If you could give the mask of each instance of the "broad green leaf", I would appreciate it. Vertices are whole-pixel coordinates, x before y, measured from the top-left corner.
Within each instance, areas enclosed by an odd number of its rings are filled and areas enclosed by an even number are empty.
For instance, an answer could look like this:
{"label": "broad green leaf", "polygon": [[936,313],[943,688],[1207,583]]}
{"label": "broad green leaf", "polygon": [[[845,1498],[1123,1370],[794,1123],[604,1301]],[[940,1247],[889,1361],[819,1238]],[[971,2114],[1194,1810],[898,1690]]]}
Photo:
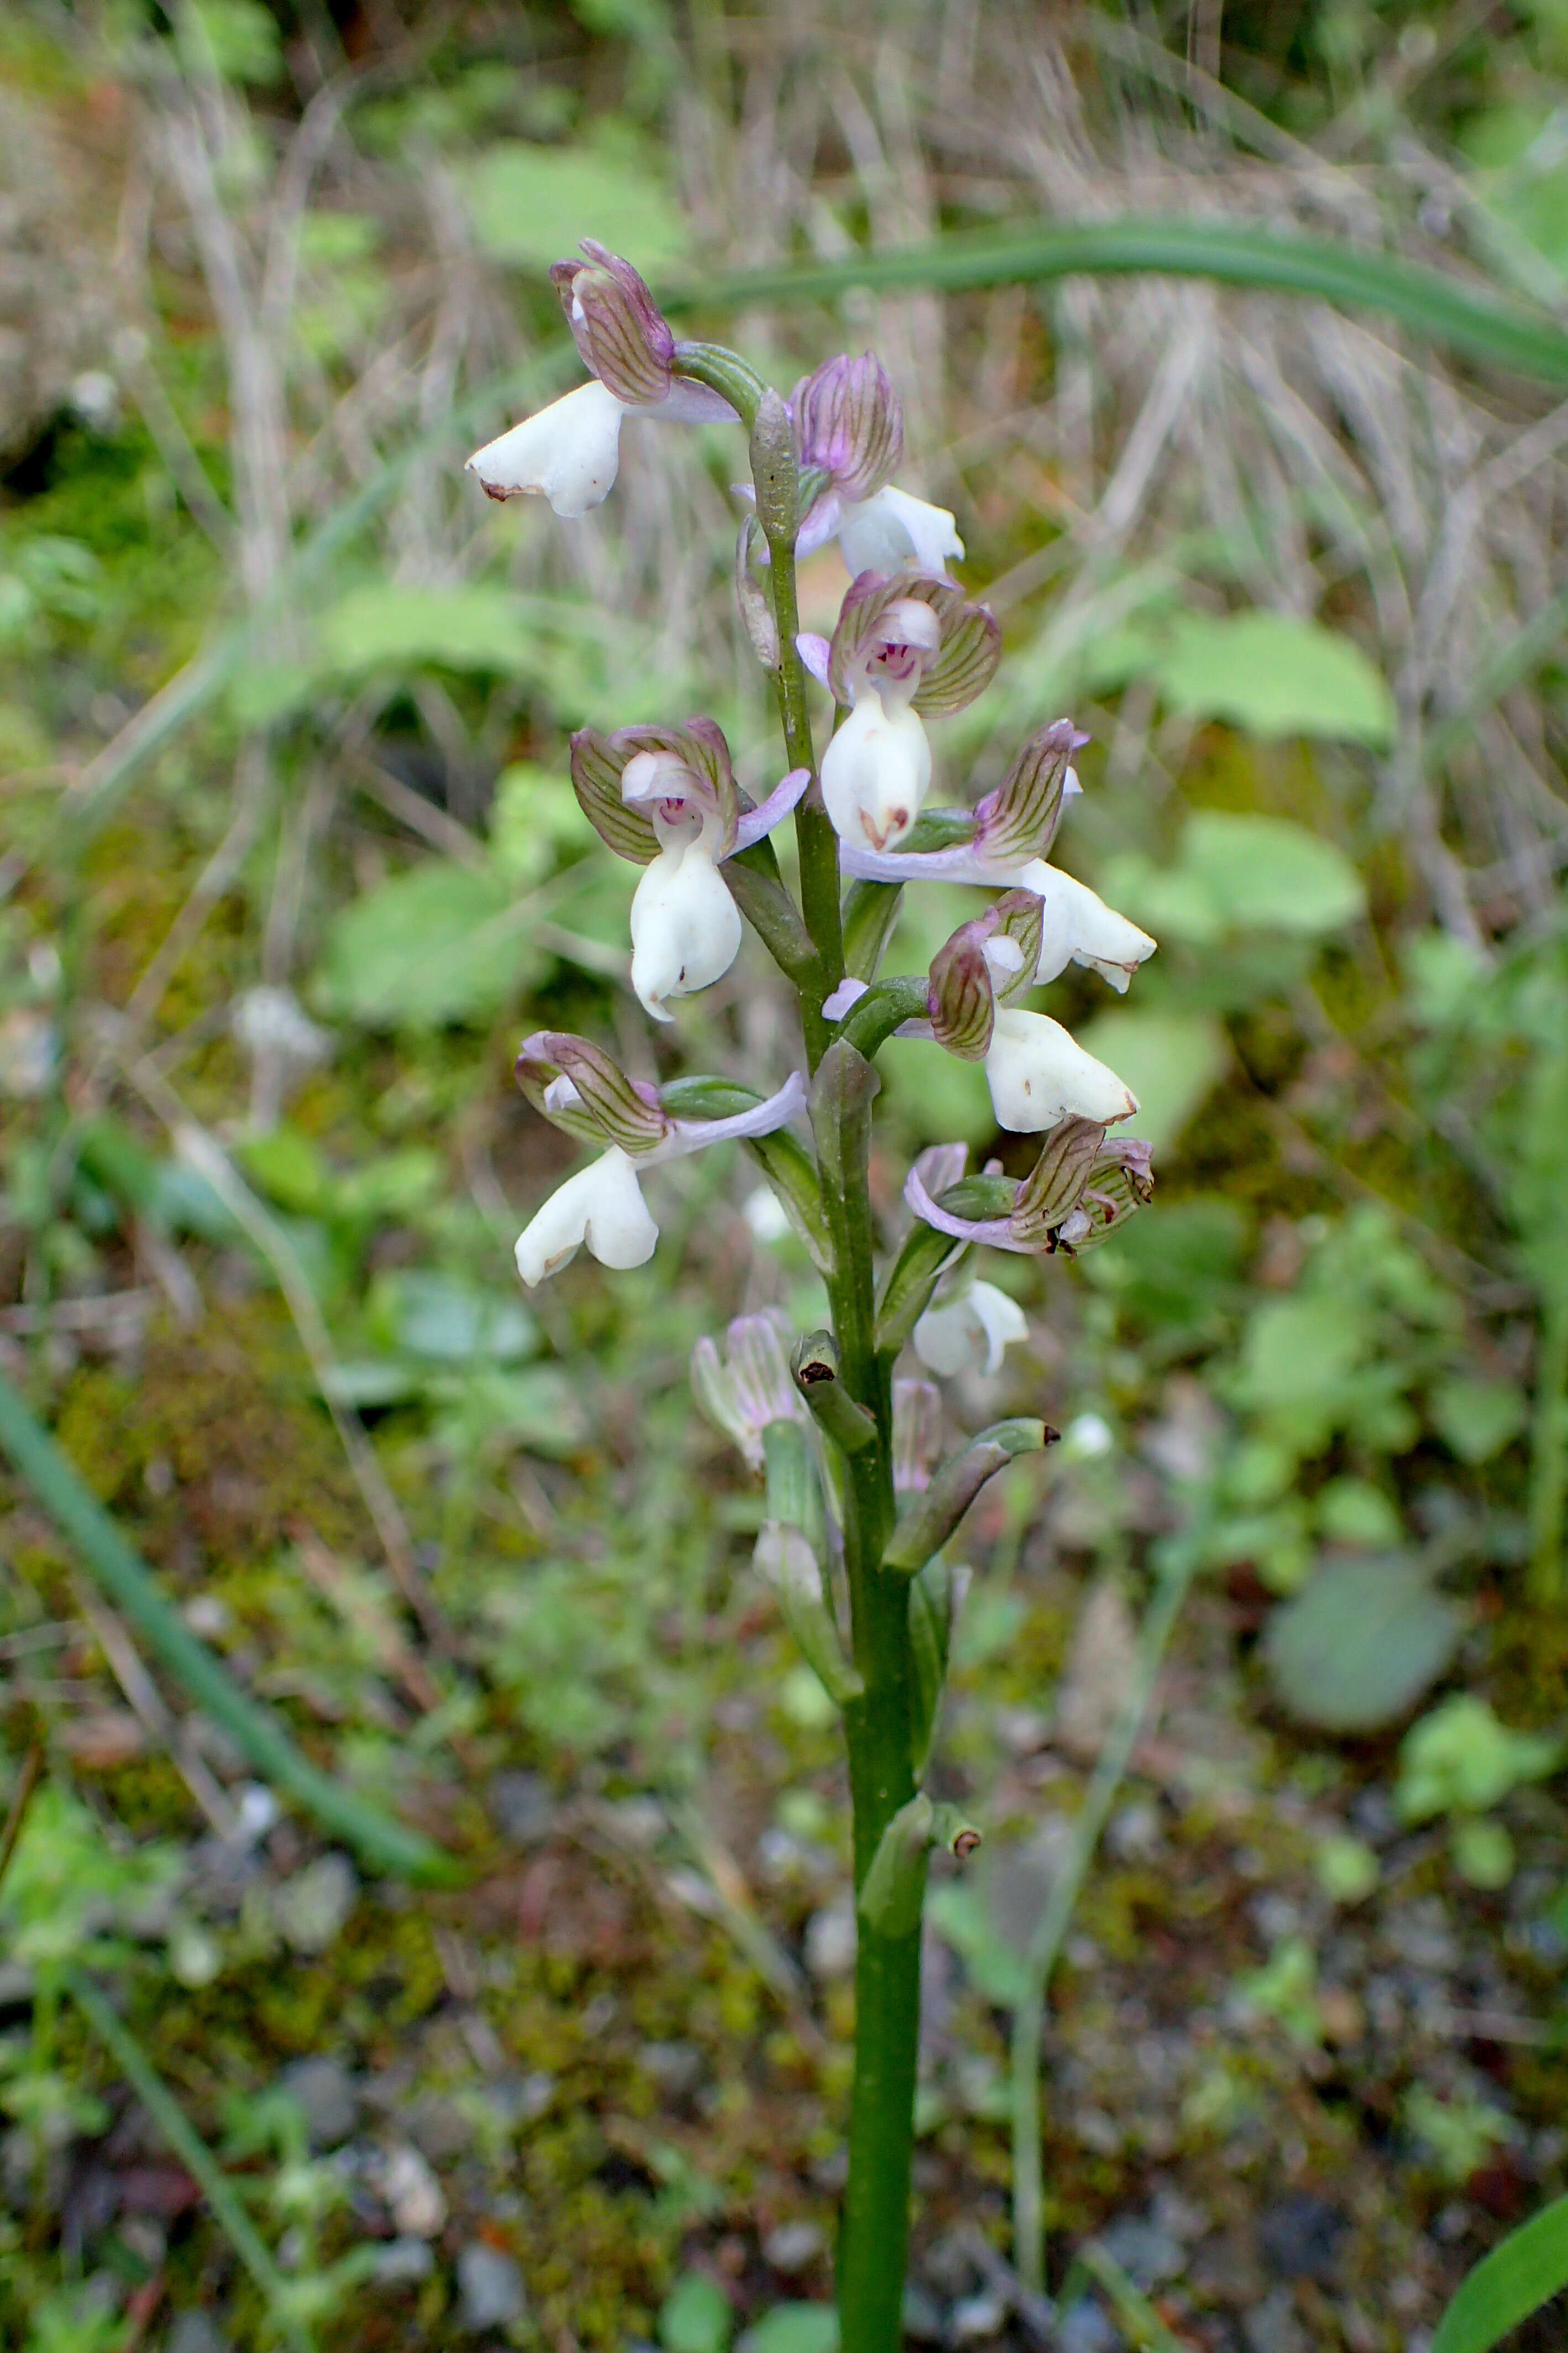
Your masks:
{"label": "broad green leaf", "polygon": [[689,2270],[678,2280],[658,2314],[658,2340],[665,2353],[724,2353],[732,2333],[734,2315],[729,2299],[716,2282],[706,2274]]}
{"label": "broad green leaf", "polygon": [[749,2329],[738,2342],[737,2353],[837,2353],[839,2338],[837,2313],[832,2306],[797,2302],[776,2306]]}
{"label": "broad green leaf", "polygon": [[537,964],[526,930],[512,914],[508,890],[498,876],[449,860],[433,860],[379,885],[339,912],[330,926],[314,993],[322,1011],[372,1028],[428,1028],[491,1017],[504,1007]]}
{"label": "broad green leaf", "polygon": [[1179,864],[1192,874],[1230,928],[1284,931],[1311,935],[1330,932],[1362,915],[1365,905],[1365,889],[1353,863],[1334,845],[1289,819],[1261,815],[1205,810],[1194,813],[1183,829]]}
{"label": "broad green leaf", "polygon": [[1472,1466],[1490,1460],[1523,1430],[1528,1419],[1528,1403],[1522,1391],[1512,1383],[1458,1375],[1439,1384],[1432,1392],[1429,1403],[1432,1425],[1451,1453]]}
{"label": "broad green leaf", "polygon": [[392,584],[365,586],[349,592],[316,620],[314,634],[321,664],[338,674],[357,675],[383,668],[405,671],[430,665],[457,670],[513,673],[525,666],[530,653],[530,628],[512,595],[497,586],[477,584],[413,588]]}
{"label": "broad green leaf", "polygon": [[524,1307],[500,1289],[486,1290],[435,1270],[397,1270],[380,1276],[373,1287],[369,1315],[379,1337],[414,1356],[446,1364],[516,1361],[532,1353],[538,1345],[538,1326]]}
{"label": "broad green leaf", "polygon": [[1414,1725],[1402,1743],[1395,1798],[1402,1819],[1414,1823],[1449,1812],[1481,1812],[1500,1803],[1520,1786],[1552,1775],[1563,1758],[1562,1744],[1554,1738],[1513,1730],[1500,1723],[1486,1702],[1472,1693],[1453,1694]]}
{"label": "broad green leaf", "polygon": [[1363,1361],[1373,1339],[1363,1300],[1322,1293],[1304,1293],[1265,1302],[1250,1315],[1238,1366],[1227,1387],[1231,1402],[1265,1414],[1321,1410],[1330,1419],[1347,1375]]}
{"label": "broad green leaf", "polygon": [[1394,722],[1394,704],[1382,676],[1357,645],[1314,622],[1272,612],[1257,611],[1225,617],[1182,615],[1151,670],[1167,702],[1194,717],[1221,719],[1264,737],[1302,734],[1348,740],[1381,749],[1392,742]]}
{"label": "broad green leaf", "polygon": [[1222,1027],[1207,1015],[1174,1010],[1109,1010],[1075,1031],[1078,1043],[1117,1072],[1139,1099],[1140,1112],[1127,1124],[1128,1131],[1151,1141],[1157,1155],[1169,1151],[1226,1068],[1229,1050]]}
{"label": "broad green leaf", "polygon": [[1320,1570],[1303,1592],[1274,1613],[1265,1636],[1264,1654],[1275,1688],[1289,1713],[1302,1722],[1331,1733],[1358,1734],[1397,1721],[1447,1666],[1463,1635],[1463,1620],[1455,1607],[1433,1589],[1428,1575],[1416,1560],[1396,1557],[1336,1563]]}
{"label": "broad green leaf", "polygon": [[580,239],[589,236],[626,255],[646,276],[682,259],[689,245],[686,223],[664,183],[635,141],[606,129],[591,141],[556,147],[504,140],[481,153],[458,175],[479,241],[492,255],[504,261],[543,271],[556,259],[574,256]]}

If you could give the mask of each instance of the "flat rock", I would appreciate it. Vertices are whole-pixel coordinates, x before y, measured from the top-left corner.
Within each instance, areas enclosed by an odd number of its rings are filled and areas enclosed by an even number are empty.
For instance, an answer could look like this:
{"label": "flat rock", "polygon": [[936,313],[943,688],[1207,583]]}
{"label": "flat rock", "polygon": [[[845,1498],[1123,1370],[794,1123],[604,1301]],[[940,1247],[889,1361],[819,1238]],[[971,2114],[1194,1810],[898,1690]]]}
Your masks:
{"label": "flat rock", "polygon": [[457,2267],[461,2325],[470,2332],[506,2325],[521,2318],[528,2307],[521,2272],[514,2258],[480,2242],[471,2242],[458,2253]]}
{"label": "flat rock", "polygon": [[300,2106],[310,2147],[319,2150],[336,2147],[352,2137],[360,2115],[360,2093],[353,2079],[338,2060],[325,2056],[312,2056],[292,2062],[281,2071],[278,2084]]}

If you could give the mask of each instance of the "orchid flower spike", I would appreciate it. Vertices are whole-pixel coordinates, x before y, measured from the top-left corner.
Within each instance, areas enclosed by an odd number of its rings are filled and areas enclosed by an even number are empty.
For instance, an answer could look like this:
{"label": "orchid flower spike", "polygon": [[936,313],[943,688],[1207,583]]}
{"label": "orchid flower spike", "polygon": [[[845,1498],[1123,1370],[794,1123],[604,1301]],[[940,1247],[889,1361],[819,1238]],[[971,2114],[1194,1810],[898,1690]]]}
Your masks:
{"label": "orchid flower spike", "polygon": [[808,1422],[809,1415],[790,1371],[787,1350],[794,1334],[782,1310],[773,1309],[734,1319],[728,1325],[723,1356],[713,1339],[705,1334],[693,1345],[689,1378],[697,1402],[709,1419],[735,1443],[752,1471],[762,1472],[764,1461],[763,1433],[773,1421]]}
{"label": "orchid flower spike", "polygon": [[910,1171],[904,1187],[906,1203],[919,1219],[954,1240],[1026,1254],[1072,1253],[1099,1241],[1152,1198],[1153,1183],[1150,1145],[1141,1138],[1107,1139],[1104,1125],[1091,1119],[1068,1116],[1050,1131],[1034,1171],[1019,1185],[989,1170],[980,1178],[954,1177],[942,1187],[939,1178],[951,1173],[925,1154]]}
{"label": "orchid flower spike", "polygon": [[1006,1293],[982,1280],[970,1280],[948,1298],[930,1305],[915,1324],[911,1341],[920,1360],[939,1376],[951,1377],[971,1367],[992,1377],[1000,1369],[1005,1347],[1028,1338],[1028,1323],[1023,1309]]}
{"label": "orchid flower spike", "polygon": [[489,497],[501,501],[519,493],[544,495],[558,516],[576,520],[604,501],[617,477],[621,423],[632,412],[679,424],[734,420],[734,411],[720,396],[678,373],[679,345],[644,281],[630,263],[592,240],[583,241],[586,261],[559,260],[551,270],[580,354],[594,378],[481,448],[466,462]]}
{"label": "orchid flower spike", "polygon": [[726,858],[761,839],[798,800],[808,780],[805,770],[793,771],[759,808],[742,810],[725,736],[713,721],[697,717],[678,727],[626,727],[607,737],[585,728],[572,738],[572,775],[579,804],[610,848],[647,869],[635,894],[630,916],[633,988],[652,1018],[670,1021],[669,999],[710,987],[728,971],[741,945],[741,914],[718,867]]}
{"label": "orchid flower spike", "polygon": [[910,572],[886,578],[870,571],[858,576],[846,595],[833,638],[816,664],[837,702],[850,712],[830,742],[820,766],[824,800],[837,832],[846,842],[880,853],[906,837],[919,815],[931,779],[931,754],[921,713],[961,709],[987,685],[1000,657],[1000,633],[994,617],[949,584]]}
{"label": "orchid flower spike", "polygon": [[805,1080],[797,1071],[769,1099],[721,1081],[694,1083],[742,1107],[724,1116],[695,1119],[669,1113],[651,1083],[631,1081],[600,1048],[570,1033],[541,1031],[525,1039],[515,1068],[519,1084],[533,1106],[569,1134],[608,1148],[549,1197],[516,1244],[519,1273],[530,1288],[565,1266],[584,1243],[600,1262],[618,1270],[643,1264],[652,1254],[658,1231],[639,1191],[638,1170],[725,1141],[771,1134],[802,1113],[807,1104]]}

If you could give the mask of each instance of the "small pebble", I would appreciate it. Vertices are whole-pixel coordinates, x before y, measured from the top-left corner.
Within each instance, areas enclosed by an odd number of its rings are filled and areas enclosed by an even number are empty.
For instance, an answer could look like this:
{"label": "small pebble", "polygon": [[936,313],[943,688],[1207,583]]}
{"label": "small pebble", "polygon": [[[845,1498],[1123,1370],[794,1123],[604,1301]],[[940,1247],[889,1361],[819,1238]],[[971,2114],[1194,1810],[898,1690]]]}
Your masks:
{"label": "small pebble", "polygon": [[436,2236],[445,2225],[447,2210],[446,2197],[430,2165],[414,2146],[403,2144],[389,2151],[380,2169],[378,2188],[402,2236],[426,2239]]}
{"label": "small pebble", "polygon": [[165,2353],[229,2353],[229,2340],[218,2329],[207,2315],[199,2311],[188,2310],[176,2315],[171,2324],[165,2342]]}
{"label": "small pebble", "polygon": [[349,2138],[357,2125],[360,2108],[359,2092],[346,2069],[335,2059],[320,2055],[292,2062],[281,2071],[278,2084],[297,2103],[302,2114],[309,2145],[317,2150],[333,2147]]}
{"label": "small pebble", "polygon": [[470,2332],[504,2326],[521,2317],[527,2307],[521,2271],[513,2258],[480,2242],[470,2242],[460,2251],[456,2261],[462,2326]]}
{"label": "small pebble", "polygon": [[1279,2285],[1242,2319],[1243,2335],[1249,2353],[1308,2353],[1308,2340],[1295,2309],[1291,2290]]}
{"label": "small pebble", "polygon": [[489,1795],[490,1811],[503,1835],[513,1843],[525,1844],[538,1842],[552,1831],[559,1810],[549,1785],[541,1774],[521,1770],[506,1770],[497,1774],[490,1782]]}
{"label": "small pebble", "polygon": [[834,1905],[815,1913],[807,1923],[805,1939],[805,1961],[809,1973],[820,1982],[847,1977],[854,1969],[857,1946],[857,1932],[853,1909],[847,1904]]}
{"label": "small pebble", "polygon": [[988,2289],[963,2298],[953,2306],[948,2321],[951,2337],[961,2343],[972,2343],[993,2337],[1000,2332],[1007,2317],[1007,2307],[1003,2297]]}
{"label": "small pebble", "polygon": [[427,2242],[420,2237],[401,2237],[384,2244],[377,2251],[374,2276],[378,2283],[387,2285],[414,2284],[428,2276],[434,2269],[434,2256]]}
{"label": "small pebble", "polygon": [[1350,2223],[1342,2211],[1315,2195],[1302,2191],[1286,2197],[1264,2211],[1258,2225],[1258,2240],[1265,2261],[1277,2279],[1308,2278],[1323,2286],[1331,2284],[1337,2274],[1340,2254]]}
{"label": "small pebble", "polygon": [[1151,2221],[1137,2216],[1125,2216],[1118,2219],[1099,2235],[1099,2243],[1145,2295],[1157,2286],[1180,2275],[1186,2264],[1184,2250],[1174,2238]]}
{"label": "small pebble", "polygon": [[1058,2353],[1116,2353],[1123,2341],[1099,2301],[1088,2296],[1078,2299],[1066,2312],[1058,2324],[1056,2337]]}
{"label": "small pebble", "polygon": [[272,1897],[272,1913],[280,1933],[292,1949],[304,1957],[325,1953],[345,1926],[358,1900],[358,1879],[347,1856],[335,1852],[322,1856],[276,1888]]}
{"label": "small pebble", "polygon": [[775,2272],[789,2275],[804,2271],[822,2253],[826,2243],[824,2233],[819,2225],[807,2219],[783,2223],[771,2232],[763,2242],[763,2257]]}
{"label": "small pebble", "polygon": [[919,2342],[940,2342],[943,2334],[943,2322],[941,2309],[934,2298],[915,2281],[911,2280],[905,2284],[901,2316],[904,2334]]}

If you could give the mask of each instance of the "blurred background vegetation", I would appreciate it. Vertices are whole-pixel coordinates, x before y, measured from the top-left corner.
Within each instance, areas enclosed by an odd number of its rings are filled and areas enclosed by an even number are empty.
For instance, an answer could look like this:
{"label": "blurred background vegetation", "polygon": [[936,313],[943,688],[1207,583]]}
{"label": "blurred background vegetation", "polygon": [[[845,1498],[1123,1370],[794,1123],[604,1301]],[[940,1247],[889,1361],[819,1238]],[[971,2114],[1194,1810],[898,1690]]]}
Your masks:
{"label": "blurred background vegetation", "polygon": [[[1566,2178],[1563,1516],[1568,1370],[1568,803],[1562,782],[1568,415],[1551,390],[1312,301],[1147,277],[705,304],[704,280],[1037,220],[1168,215],[1305,230],[1414,258],[1561,316],[1568,285],[1568,10],[1557,0],[1075,5],[970,0],[742,12],[721,1],[11,0],[0,34],[0,1362],[200,1637],[320,1766],[463,1858],[463,1886],[416,1893],[289,1810],[152,1649],[21,1479],[0,1481],[0,1762],[20,1834],[0,1890],[0,2339],[35,2353],[507,2344],[702,2352],[826,2290],[849,2021],[846,1827],[830,1709],[745,1565],[761,1498],[688,1403],[692,1338],[763,1303],[818,1321],[816,1278],[738,1152],[663,1171],[657,1260],[613,1281],[585,1262],[525,1301],[510,1267],[515,1232],[570,1161],[510,1084],[518,1039],[541,1022],[599,1036],[639,1072],[724,1070],[776,1085],[795,1057],[785,1008],[752,953],[651,1044],[625,987],[630,871],[598,854],[565,781],[570,730],[712,712],[753,786],[774,775],[762,681],[731,616],[732,437],[632,426],[613,502],[579,526],[477,498],[466,450],[578,378],[544,269],[596,234],[786,385],[828,351],[876,347],[905,398],[911,486],[952,507],[1009,647],[999,683],[937,745],[944,798],[995,783],[1018,736],[1064,710],[1094,733],[1058,857],[1162,940],[1125,1007],[1075,973],[1051,1008],[1140,1090],[1157,1147],[1158,1206],[1081,1268],[1005,1260],[1032,1343],[949,1399],[962,1422],[1043,1410],[1070,1442],[997,1484],[962,1539],[975,1572],[938,1771],[988,1830],[984,1856],[932,1900],[910,2337],[933,2343],[1186,2344],[1232,2353],[1417,2348],[1467,2265]],[[1173,1540],[1199,1572],[1064,1952],[1047,2026],[1046,2179],[1053,2271],[1092,2241],[1053,2337],[1010,2282],[1007,2040],[1027,1945],[1133,1665],[1141,1597]],[[895,1045],[876,1175],[891,1231],[909,1153],[939,1138],[994,1144],[975,1070]],[[922,964],[970,902],[932,892],[903,919],[891,966]],[[806,569],[806,626],[831,619],[844,579],[832,552]]]}

